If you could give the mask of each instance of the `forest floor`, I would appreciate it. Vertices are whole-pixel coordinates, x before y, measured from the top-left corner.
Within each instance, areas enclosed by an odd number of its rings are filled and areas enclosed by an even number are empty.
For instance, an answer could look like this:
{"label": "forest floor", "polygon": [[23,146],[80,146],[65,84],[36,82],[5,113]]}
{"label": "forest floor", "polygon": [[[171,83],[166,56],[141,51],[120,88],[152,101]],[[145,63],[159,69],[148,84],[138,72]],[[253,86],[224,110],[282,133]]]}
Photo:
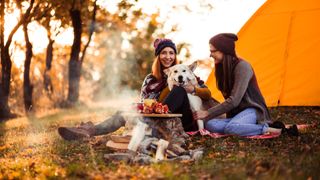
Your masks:
{"label": "forest floor", "polygon": [[43,115],[36,115],[32,117],[22,117],[5,121],[0,123],[0,179],[102,179],[148,179],[152,178],[159,179],[318,179],[320,175],[320,107],[285,107],[269,108],[273,118],[289,124],[311,124],[315,126],[295,137],[285,135],[272,139],[250,139],[232,136],[215,139],[208,137],[194,136],[189,143],[189,148],[204,147],[204,156],[200,161],[162,162],[145,165],[105,162],[103,158],[103,154],[114,152],[102,143],[106,136],[97,137],[87,141],[81,141],[69,142],[62,139],[57,132],[58,126],[72,126],[89,120],[95,123],[100,122],[115,112],[117,107],[111,104],[100,107],[86,107],[48,112]]}

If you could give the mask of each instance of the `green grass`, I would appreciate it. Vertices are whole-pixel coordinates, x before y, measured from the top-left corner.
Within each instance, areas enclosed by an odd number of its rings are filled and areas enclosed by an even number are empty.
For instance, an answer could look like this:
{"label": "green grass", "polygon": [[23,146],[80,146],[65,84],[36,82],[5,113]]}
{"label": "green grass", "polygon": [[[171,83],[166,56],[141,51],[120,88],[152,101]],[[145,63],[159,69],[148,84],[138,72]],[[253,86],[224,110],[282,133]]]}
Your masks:
{"label": "green grass", "polygon": [[120,163],[104,162],[103,154],[113,152],[105,146],[106,136],[97,137],[89,141],[66,142],[57,135],[57,128],[61,125],[73,125],[90,120],[96,123],[101,121],[116,111],[116,107],[107,106],[103,108],[80,108],[64,110],[58,110],[48,113],[43,116],[23,117],[0,123],[0,179],[59,179],[63,178],[74,179],[148,179],[152,178],[165,179],[306,179],[311,178],[317,180],[320,176],[320,132],[319,128],[320,116],[320,107],[287,107],[271,108],[271,113],[275,120],[280,120],[286,123],[315,124],[315,127],[305,132],[298,137],[283,136],[273,139],[259,140],[236,137],[227,137],[216,139],[205,137],[195,136],[189,143],[190,149],[202,146],[205,150],[203,159],[197,162],[184,161],[180,162],[163,162],[145,166]]}

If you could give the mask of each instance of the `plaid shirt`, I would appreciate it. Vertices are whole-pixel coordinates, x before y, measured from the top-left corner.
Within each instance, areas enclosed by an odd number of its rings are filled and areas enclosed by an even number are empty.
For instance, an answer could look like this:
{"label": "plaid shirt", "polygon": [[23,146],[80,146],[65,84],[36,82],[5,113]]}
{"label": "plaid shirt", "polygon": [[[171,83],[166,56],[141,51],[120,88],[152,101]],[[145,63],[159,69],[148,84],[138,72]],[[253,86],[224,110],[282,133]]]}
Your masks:
{"label": "plaid shirt", "polygon": [[[161,81],[157,81],[157,80],[152,74],[148,74],[144,80],[144,81],[141,88],[141,92],[140,99],[142,103],[143,101],[143,99],[154,99],[158,100],[161,93],[163,89],[165,89],[167,86],[167,77],[164,77]],[[207,88],[204,83],[205,82],[199,79],[201,78],[197,77],[197,82],[198,80],[199,87],[203,88]]]}
{"label": "plaid shirt", "polygon": [[151,74],[148,74],[144,80],[144,81],[141,88],[141,93],[140,97],[142,103],[143,99],[154,99],[158,100],[159,97],[162,90],[167,87],[167,85],[166,78],[160,81],[156,81],[158,80]]}

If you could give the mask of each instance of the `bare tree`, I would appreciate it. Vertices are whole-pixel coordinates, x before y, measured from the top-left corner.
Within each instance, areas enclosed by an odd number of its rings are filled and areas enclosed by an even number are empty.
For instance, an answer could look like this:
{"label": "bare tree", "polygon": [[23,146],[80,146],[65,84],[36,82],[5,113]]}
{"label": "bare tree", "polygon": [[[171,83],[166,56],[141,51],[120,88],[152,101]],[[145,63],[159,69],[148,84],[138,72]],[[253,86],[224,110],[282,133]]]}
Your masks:
{"label": "bare tree", "polygon": [[81,8],[83,5],[81,1],[77,5],[76,0],[74,0],[73,3],[72,7],[69,13],[71,17],[74,35],[74,39],[71,51],[71,54],[69,64],[69,80],[68,97],[67,102],[68,100],[68,104],[72,105],[77,102],[78,102],[79,96],[79,89],[82,64],[85,56],[86,50],[91,41],[91,37],[92,37],[94,30],[96,15],[97,7],[97,3],[96,5],[97,0],[94,1],[94,6],[92,14],[91,24],[89,29],[90,29],[88,41],[85,46],[82,52],[80,58],[81,46],[81,38],[83,29],[82,25],[81,12]]}
{"label": "bare tree", "polygon": [[[46,19],[46,20],[43,26],[46,28],[47,32],[48,43],[46,51],[46,64],[44,74],[44,88],[47,93],[47,94],[49,97],[50,98],[54,90],[51,78],[49,74],[52,66],[53,56],[53,45],[55,41],[55,39],[53,39],[52,34],[50,26],[51,16],[47,16]],[[53,36],[56,37],[59,33],[59,31],[56,31],[56,32]]]}
{"label": "bare tree", "polygon": [[[3,38],[3,34],[1,34],[1,56],[1,60],[2,72],[0,87],[1,85],[0,96],[0,118],[7,119],[5,118],[10,118],[14,116],[11,112],[8,104],[10,89],[11,69],[12,65],[11,58],[9,53],[9,49],[14,35],[20,26],[26,21],[29,16],[34,4],[34,0],[31,0],[29,4],[30,4],[25,13],[22,13],[20,19],[8,36],[7,42],[4,42]],[[1,3],[1,17],[2,19],[1,30],[4,30],[4,16],[5,4],[4,0],[2,0]]]}

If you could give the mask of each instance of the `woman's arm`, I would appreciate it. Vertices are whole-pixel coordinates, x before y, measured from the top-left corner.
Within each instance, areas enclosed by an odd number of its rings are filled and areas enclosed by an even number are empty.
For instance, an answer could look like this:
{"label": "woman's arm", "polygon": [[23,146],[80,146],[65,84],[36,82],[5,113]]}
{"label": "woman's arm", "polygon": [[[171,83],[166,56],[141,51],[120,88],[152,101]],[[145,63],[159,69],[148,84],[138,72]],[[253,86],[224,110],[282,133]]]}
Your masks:
{"label": "woman's arm", "polygon": [[143,99],[156,99],[158,100],[160,94],[166,86],[166,82],[164,80],[162,81],[157,81],[157,80],[153,75],[149,74],[150,75],[147,75],[142,85],[141,90],[141,94],[140,98],[142,103]]}
{"label": "woman's arm", "polygon": [[170,92],[168,85],[167,87],[162,90],[158,99],[158,102],[163,102],[166,97],[167,97]]}
{"label": "woman's arm", "polygon": [[209,100],[211,97],[211,92],[201,79],[198,77],[196,77],[198,82],[198,86],[193,86],[191,85],[190,84],[191,88],[190,87],[186,87],[187,92],[192,93],[194,93],[194,95],[198,96],[202,99],[205,100]]}
{"label": "woman's arm", "polygon": [[233,109],[239,105],[247,89],[249,83],[253,75],[253,71],[251,65],[244,61],[242,61],[238,63],[238,64],[235,68],[234,76],[235,74],[234,84],[232,89],[231,94],[224,102],[213,107],[208,110],[209,116],[205,119],[210,119],[218,116],[228,112]]}
{"label": "woman's arm", "polygon": [[206,87],[195,87],[195,95],[200,97],[201,99],[208,100],[211,98],[211,91]]}
{"label": "woman's arm", "polygon": [[150,74],[148,74],[145,78],[143,82],[141,87],[140,98],[140,99],[142,103],[143,99],[145,99],[149,98],[150,94],[150,87],[149,87],[152,82],[156,80],[154,80],[155,78]]}

